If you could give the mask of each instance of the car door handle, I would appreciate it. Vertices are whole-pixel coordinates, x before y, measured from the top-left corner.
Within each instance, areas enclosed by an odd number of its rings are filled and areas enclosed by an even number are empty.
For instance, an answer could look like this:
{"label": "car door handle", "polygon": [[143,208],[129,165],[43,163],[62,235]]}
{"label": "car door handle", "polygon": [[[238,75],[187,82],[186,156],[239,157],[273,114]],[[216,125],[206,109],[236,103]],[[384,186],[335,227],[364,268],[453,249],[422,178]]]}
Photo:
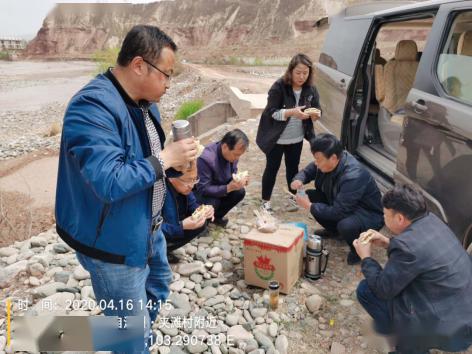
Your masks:
{"label": "car door handle", "polygon": [[338,84],[339,88],[345,88],[346,86],[346,82],[344,78],[340,80]]}
{"label": "car door handle", "polygon": [[412,105],[414,112],[418,114],[423,114],[426,110],[427,112],[428,107],[425,105],[425,101],[421,99],[412,103]]}

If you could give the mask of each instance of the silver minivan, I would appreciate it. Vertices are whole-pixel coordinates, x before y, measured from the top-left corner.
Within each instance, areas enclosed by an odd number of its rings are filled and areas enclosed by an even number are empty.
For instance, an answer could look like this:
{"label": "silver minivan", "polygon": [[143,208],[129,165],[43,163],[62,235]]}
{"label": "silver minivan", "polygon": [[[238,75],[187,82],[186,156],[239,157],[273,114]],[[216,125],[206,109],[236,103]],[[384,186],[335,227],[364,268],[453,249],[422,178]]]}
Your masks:
{"label": "silver minivan", "polygon": [[315,70],[315,80],[324,114],[319,123],[321,129],[339,136],[346,148],[371,170],[383,191],[397,183],[414,183],[422,189],[432,210],[450,226],[464,246],[472,255],[472,1],[451,1],[398,2],[374,2],[347,8],[337,15],[329,18],[326,39]]}

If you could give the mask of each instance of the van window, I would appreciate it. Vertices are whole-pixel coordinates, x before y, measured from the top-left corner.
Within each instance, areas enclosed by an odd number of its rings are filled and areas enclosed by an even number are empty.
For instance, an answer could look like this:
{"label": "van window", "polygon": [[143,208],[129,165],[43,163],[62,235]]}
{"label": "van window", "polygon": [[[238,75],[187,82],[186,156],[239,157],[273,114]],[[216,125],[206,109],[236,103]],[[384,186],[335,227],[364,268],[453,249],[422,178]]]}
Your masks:
{"label": "van window", "polygon": [[324,43],[323,51],[319,59],[320,63],[337,70],[349,76],[353,76],[357,63],[357,59],[362,48],[370,26],[372,19],[346,19],[338,16],[332,18],[327,36]]}
{"label": "van window", "polygon": [[467,11],[456,13],[454,20],[448,32],[446,41],[438,60],[437,71],[438,78],[445,93],[466,103],[472,104],[472,11]]}

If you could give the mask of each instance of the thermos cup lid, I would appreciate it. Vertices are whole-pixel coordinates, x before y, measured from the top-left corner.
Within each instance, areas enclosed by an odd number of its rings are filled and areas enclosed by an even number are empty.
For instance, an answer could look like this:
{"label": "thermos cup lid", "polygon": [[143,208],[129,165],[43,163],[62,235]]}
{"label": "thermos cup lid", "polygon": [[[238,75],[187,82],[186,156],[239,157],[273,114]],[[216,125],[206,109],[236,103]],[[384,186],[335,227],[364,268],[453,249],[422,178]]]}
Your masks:
{"label": "thermos cup lid", "polygon": [[191,127],[189,122],[185,120],[175,120],[172,124],[172,130],[174,142],[185,138],[189,138],[192,136],[192,132]]}
{"label": "thermos cup lid", "polygon": [[186,120],[175,120],[172,124],[172,126],[178,129],[186,128],[190,123]]}

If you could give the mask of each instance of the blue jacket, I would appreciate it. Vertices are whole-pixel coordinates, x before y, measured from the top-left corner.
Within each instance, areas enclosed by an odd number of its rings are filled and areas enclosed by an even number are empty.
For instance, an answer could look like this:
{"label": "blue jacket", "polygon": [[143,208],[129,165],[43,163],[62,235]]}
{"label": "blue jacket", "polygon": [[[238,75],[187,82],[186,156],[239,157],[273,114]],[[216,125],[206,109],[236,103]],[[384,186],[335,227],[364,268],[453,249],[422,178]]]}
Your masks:
{"label": "blue jacket", "polygon": [[337,222],[353,214],[357,215],[363,222],[366,225],[373,228],[380,228],[383,224],[383,210],[381,202],[381,194],[374,179],[367,170],[348,152],[344,151],[339,163],[335,170],[328,173],[324,173],[318,170],[314,162],[310,163],[293,178],[293,180],[299,180],[305,183],[313,181],[316,189],[321,191],[326,196],[328,203],[312,203],[310,211],[315,218]]}
{"label": "blue jacket", "polygon": [[199,205],[192,191],[188,196],[180,194],[176,191],[170,183],[167,183],[167,192],[162,213],[164,220],[162,226],[162,230],[167,240],[184,236],[184,232],[181,221],[191,215],[199,206]]}
{"label": "blue jacket", "polygon": [[401,344],[401,351],[414,349],[418,352],[427,348],[437,348],[450,351],[465,350],[472,342],[472,261],[451,230],[434,213],[430,213],[415,221],[402,233],[391,239],[388,249],[388,260],[383,269],[379,263],[372,258],[364,258],[361,267],[369,287],[377,297],[389,301],[394,325]]}
{"label": "blue jacket", "polygon": [[[109,72],[93,79],[72,98],[65,113],[60,150],[56,197],[56,221],[58,233],[64,241],[76,250],[88,256],[112,263],[122,263],[132,266],[144,267],[147,261],[151,238],[151,207],[153,186],[156,179],[163,178],[161,164],[151,154],[141,108],[129,98],[111,73]],[[163,144],[165,137],[159,122],[160,115],[156,105],[142,102],[142,107],[147,107]]]}

